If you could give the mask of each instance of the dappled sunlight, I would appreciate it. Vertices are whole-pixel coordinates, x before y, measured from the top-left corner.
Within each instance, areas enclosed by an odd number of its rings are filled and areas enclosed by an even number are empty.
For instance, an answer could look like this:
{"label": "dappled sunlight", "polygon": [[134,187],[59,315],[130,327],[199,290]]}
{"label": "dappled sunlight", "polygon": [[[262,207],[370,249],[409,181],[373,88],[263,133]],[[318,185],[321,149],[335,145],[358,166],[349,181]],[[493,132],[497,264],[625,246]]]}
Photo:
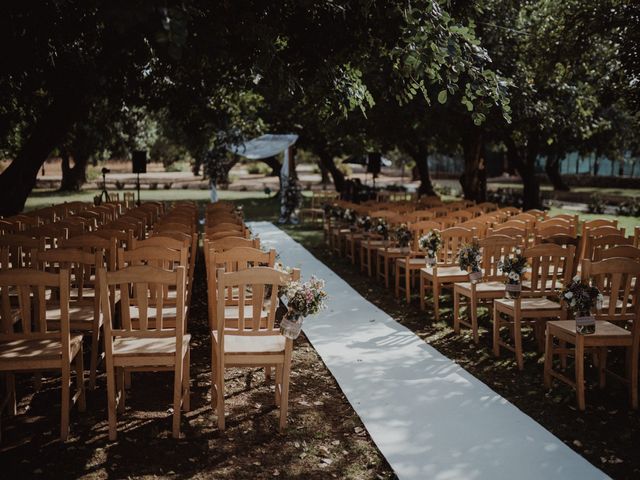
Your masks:
{"label": "dappled sunlight", "polygon": [[372,437],[398,475],[404,478],[464,479],[485,478],[542,478],[550,476],[567,476],[579,478],[602,478],[603,474],[526,415],[459,366],[439,353],[412,332],[358,294],[353,288],[284,233],[270,224],[254,223],[251,229],[259,234],[264,243],[277,248],[285,265],[298,265],[307,276],[312,274],[325,279],[328,296],[327,309],[316,316],[307,318],[302,328],[327,365],[366,426]]}

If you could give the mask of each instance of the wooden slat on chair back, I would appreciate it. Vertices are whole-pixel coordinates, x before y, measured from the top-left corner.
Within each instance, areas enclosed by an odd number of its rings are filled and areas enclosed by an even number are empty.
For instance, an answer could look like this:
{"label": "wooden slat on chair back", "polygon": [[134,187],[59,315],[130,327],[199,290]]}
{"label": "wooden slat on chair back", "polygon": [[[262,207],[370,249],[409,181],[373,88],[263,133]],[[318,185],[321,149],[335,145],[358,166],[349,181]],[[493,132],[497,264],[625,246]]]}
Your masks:
{"label": "wooden slat on chair back", "polygon": [[2,269],[10,268],[36,268],[37,266],[35,259],[37,252],[45,249],[45,239],[21,234],[7,234],[0,236],[0,264]]}
{"label": "wooden slat on chair back", "polygon": [[96,285],[91,280],[91,275],[99,269],[107,266],[105,255],[102,250],[97,250],[93,252],[89,252],[78,248],[57,248],[38,252],[36,256],[39,269],[49,272],[57,272],[61,270],[65,270],[69,272],[70,278],[70,286],[77,288],[77,295],[72,298],[73,301],[86,302],[94,303],[97,299],[98,295],[97,290],[95,296],[88,299],[84,297],[84,290],[88,288],[92,288]]}
{"label": "wooden slat on chair back", "polygon": [[464,245],[473,241],[474,237],[474,232],[470,229],[459,227],[452,227],[444,229],[440,232],[441,236],[442,244],[438,254],[438,263],[446,265],[457,265],[458,260],[457,258],[460,248]]}
{"label": "wooden slat on chair back", "polygon": [[209,250],[214,249],[218,251],[222,251],[237,247],[241,247],[260,248],[260,240],[257,238],[253,239],[234,236],[229,236],[214,240],[206,240],[207,245]]}
{"label": "wooden slat on chair back", "polygon": [[592,285],[596,286],[608,301],[602,310],[593,312],[597,319],[615,322],[622,322],[633,321],[632,329],[636,332],[640,331],[638,316],[638,302],[640,294],[640,262],[624,258],[610,258],[595,262],[585,259],[582,263],[582,280],[591,281]]}
{"label": "wooden slat on chair back", "polygon": [[531,270],[531,290],[535,292],[540,292],[555,293],[568,284],[573,273],[573,264],[575,257],[575,248],[572,246],[564,247],[553,244],[540,244],[524,250],[523,254],[528,260]]}
{"label": "wooden slat on chair back", "polygon": [[80,249],[94,253],[99,250],[107,261],[107,268],[110,270],[115,270],[117,261],[117,246],[116,239],[112,237],[106,238],[95,233],[91,233],[73,237],[71,238],[60,241],[60,248],[75,248]]}
{"label": "wooden slat on chair back", "polygon": [[[56,273],[44,272],[32,269],[17,269],[8,271],[0,272],[0,339],[5,340],[34,337],[39,338],[60,338],[63,346],[62,351],[63,359],[68,361],[70,357],[69,291],[69,272],[63,269]],[[47,332],[46,309],[47,301],[45,293],[47,289],[55,289],[56,307],[60,309],[60,329],[56,332]],[[10,293],[17,290],[19,303],[17,312],[13,312],[10,300]],[[21,325],[21,332],[14,332],[14,318],[19,318]]]}
{"label": "wooden slat on chair back", "polygon": [[516,249],[522,246],[521,240],[517,237],[511,237],[503,235],[491,235],[481,239],[478,242],[482,252],[482,257],[481,266],[485,280],[490,281],[502,281],[505,276],[498,268],[498,263],[516,252]]}
{"label": "wooden slat on chair back", "polygon": [[[227,273],[222,269],[217,270],[217,292],[218,298],[223,298],[228,287],[238,289],[238,320],[236,325],[225,323],[225,306],[223,302],[218,302],[217,309],[217,329],[219,337],[219,342],[223,345],[223,338],[224,334],[241,335],[280,335],[279,331],[275,326],[275,313],[279,303],[278,296],[279,287],[285,285],[292,280],[294,274],[290,274],[273,268],[265,267],[256,267],[240,271]],[[246,318],[247,306],[251,307],[252,314],[251,318]],[[246,301],[247,291],[251,294],[250,303]],[[266,322],[264,314],[266,312]]]}
{"label": "wooden slat on chair back", "polygon": [[[101,287],[101,307],[104,314],[105,325],[106,347],[111,348],[112,335],[127,337],[165,337],[176,336],[176,351],[180,352],[185,326],[185,293],[186,267],[180,266],[173,271],[146,265],[126,267],[115,272],[108,272],[101,268],[98,274]],[[175,325],[171,327],[165,325],[163,317],[164,300],[160,292],[168,290],[173,287],[176,291],[176,307]],[[122,325],[120,329],[115,329],[112,321],[115,313],[112,308],[112,303],[105,290],[114,285],[119,287],[121,294],[120,310]],[[132,322],[129,306],[133,303],[137,304],[139,316],[136,322]],[[148,308],[153,307],[155,311],[154,321],[149,323]]]}

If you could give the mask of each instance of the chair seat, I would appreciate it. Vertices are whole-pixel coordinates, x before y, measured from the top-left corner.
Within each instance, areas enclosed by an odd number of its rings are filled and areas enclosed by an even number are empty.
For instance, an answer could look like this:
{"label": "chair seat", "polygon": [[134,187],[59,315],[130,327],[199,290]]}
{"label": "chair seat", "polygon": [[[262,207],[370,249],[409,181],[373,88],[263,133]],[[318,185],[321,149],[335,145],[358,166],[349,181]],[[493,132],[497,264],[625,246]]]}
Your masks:
{"label": "chair seat", "polygon": [[[286,338],[281,335],[239,335],[225,334],[224,339],[224,350],[225,354],[232,353],[236,354],[273,353],[283,353],[285,349]],[[212,331],[212,335],[215,342],[218,343],[218,331]]]}
{"label": "chair seat", "polygon": [[[71,323],[84,323],[91,324],[94,320],[94,306],[89,304],[84,305],[80,304],[72,304],[69,308],[69,318]],[[59,308],[46,309],[46,320],[49,322],[59,322],[61,317],[61,312]],[[87,328],[91,327],[89,324]]]}
{"label": "chair seat", "polygon": [[[606,321],[596,320],[596,326],[595,333],[587,335],[584,338],[603,337],[627,337],[631,338],[631,332],[610,322]],[[546,323],[549,329],[557,329],[565,333],[572,334],[576,334],[576,324],[575,320],[564,320],[560,321],[551,321]]]}
{"label": "chair seat", "polygon": [[[0,370],[4,368],[3,362],[18,363],[36,360],[53,361],[61,359],[62,355],[62,348],[61,341],[55,338],[33,339],[28,339],[20,339],[0,341]],[[80,349],[82,342],[82,335],[71,335],[70,339],[71,355],[72,359]]]}
{"label": "chair seat", "polygon": [[[438,266],[437,269],[437,275],[439,278],[446,277],[454,277],[467,276],[468,272],[459,268],[458,266]],[[434,269],[431,265],[426,267],[421,270],[429,276],[433,276]]]}
{"label": "chair seat", "polygon": [[[414,267],[422,267],[426,265],[424,257],[410,257],[409,260],[409,266]],[[400,258],[395,261],[400,265],[406,265],[407,263],[407,257],[403,257],[405,258]]]}
{"label": "chair seat", "polygon": [[[114,357],[136,356],[168,356],[175,355],[176,351],[176,337],[150,338],[128,337],[116,337],[113,342],[113,353]],[[183,336],[183,353],[186,353],[191,337],[188,333]]]}
{"label": "chair seat", "polygon": [[[503,282],[493,281],[489,282],[480,282],[476,284],[476,292],[480,293],[499,292],[505,292],[505,285]],[[454,285],[458,291],[462,290],[471,292],[471,282],[459,282]]]}
{"label": "chair seat", "polygon": [[[561,308],[561,304],[543,297],[537,298],[532,298],[523,297],[521,300],[521,310],[558,310]],[[503,298],[504,299],[497,299],[496,303],[510,308],[514,308],[515,300]]]}

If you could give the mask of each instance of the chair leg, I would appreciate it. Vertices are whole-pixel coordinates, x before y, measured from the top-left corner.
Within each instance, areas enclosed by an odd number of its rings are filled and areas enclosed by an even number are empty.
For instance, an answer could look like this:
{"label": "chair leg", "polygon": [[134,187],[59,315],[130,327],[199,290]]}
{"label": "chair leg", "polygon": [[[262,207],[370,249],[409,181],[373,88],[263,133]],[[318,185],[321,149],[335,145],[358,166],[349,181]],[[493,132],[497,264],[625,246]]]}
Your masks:
{"label": "chair leg", "polygon": [[190,410],[190,347],[187,347],[187,351],[184,359],[182,377],[183,377],[182,390],[182,406],[184,411],[187,412]]}
{"label": "chair leg", "polygon": [[544,385],[546,389],[550,389],[552,385],[552,380],[553,378],[551,374],[553,367],[553,337],[548,326],[545,332],[545,340],[544,363]]}
{"label": "chair leg", "polygon": [[581,335],[576,335],[575,356],[575,378],[578,409],[584,412],[585,408],[585,395],[584,372],[584,340]]}
{"label": "chair leg", "polygon": [[434,316],[436,321],[439,321],[440,315],[439,308],[440,286],[437,280],[434,277],[432,285],[433,298],[434,312]]}
{"label": "chair leg", "polygon": [[400,298],[400,267],[399,263],[396,263],[395,272],[395,277],[394,281],[395,289],[394,288],[396,298]]}
{"label": "chair leg", "polygon": [[125,379],[125,368],[116,368],[115,370],[117,390],[119,391],[120,395],[119,401],[117,407],[118,413],[124,413],[126,408],[126,402]]}
{"label": "chair leg", "polygon": [[212,366],[211,375],[211,387],[210,391],[211,397],[211,407],[213,412],[216,412],[217,386],[217,358],[215,348],[215,344],[212,338],[211,361],[211,368]]}
{"label": "chair leg", "polygon": [[269,382],[271,379],[271,367],[269,366],[264,366],[265,382]]}
{"label": "chair leg", "polygon": [[460,322],[459,318],[460,312],[460,299],[461,295],[459,295],[454,286],[453,293],[453,323],[454,333],[458,335],[460,334]]}
{"label": "chair leg", "polygon": [[218,364],[216,370],[216,410],[218,427],[221,431],[225,429],[225,423],[224,400],[224,369],[222,365]]}
{"label": "chair leg", "polygon": [[420,276],[419,285],[420,305],[420,310],[423,311],[425,310],[425,283],[424,278],[421,273]]}
{"label": "chair leg", "polygon": [[524,368],[522,336],[521,318],[520,312],[516,311],[513,318],[514,324],[514,341],[516,360],[518,368],[521,372]]}
{"label": "chair leg", "polygon": [[281,403],[281,397],[282,375],[282,365],[276,365],[275,370],[276,374],[275,387],[275,404],[279,407]]}
{"label": "chair leg", "polygon": [[174,373],[173,411],[172,432],[172,437],[176,439],[180,439],[180,426],[182,403],[183,381],[183,377],[184,373],[183,368],[183,359],[176,356],[175,360]]}
{"label": "chair leg", "polygon": [[477,312],[478,304],[478,299],[472,295],[468,300],[467,307],[470,313],[469,317],[471,320],[473,340],[475,344],[479,343],[478,318],[478,310]]}
{"label": "chair leg", "polygon": [[61,425],[60,436],[62,442],[66,441],[68,437],[69,427],[70,403],[70,365],[63,365],[61,375],[61,393],[62,397],[61,402]]}
{"label": "chair leg", "polygon": [[279,429],[282,434],[286,426],[288,406],[291,361],[291,351],[289,351],[285,353],[285,357],[282,369],[282,387],[280,409]]}
{"label": "chair leg", "polygon": [[107,364],[106,372],[107,376],[107,385],[108,407],[109,435],[109,439],[114,442],[117,437],[117,432],[116,427],[117,419],[116,406],[118,393],[116,388],[115,375],[115,368],[108,363]]}
{"label": "chair leg", "polygon": [[83,350],[81,345],[80,348],[76,355],[75,362],[75,368],[77,387],[79,393],[78,402],[78,408],[80,412],[86,412],[86,393],[85,386],[84,367]]}
{"label": "chair leg", "polygon": [[411,301],[411,272],[410,265],[407,265],[407,267],[405,270],[405,290],[406,302],[408,305]]}
{"label": "chair leg", "polygon": [[91,346],[90,369],[90,377],[89,386],[91,390],[95,389],[96,385],[97,370],[97,366],[99,350],[99,333],[100,329],[99,326],[93,328],[92,335]]}
{"label": "chair leg", "polygon": [[493,324],[493,352],[494,356],[499,357],[500,355],[500,347],[499,343],[501,322],[500,316],[500,312],[498,311],[497,304],[494,303]]}

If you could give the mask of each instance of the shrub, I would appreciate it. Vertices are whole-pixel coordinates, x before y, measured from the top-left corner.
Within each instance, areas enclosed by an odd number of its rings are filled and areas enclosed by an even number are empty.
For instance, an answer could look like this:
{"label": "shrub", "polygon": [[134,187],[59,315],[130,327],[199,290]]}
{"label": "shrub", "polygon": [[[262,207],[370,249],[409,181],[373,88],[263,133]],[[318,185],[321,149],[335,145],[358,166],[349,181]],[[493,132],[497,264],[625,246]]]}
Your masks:
{"label": "shrub", "polygon": [[632,216],[636,217],[640,216],[640,198],[634,198],[623,202],[617,206],[616,210],[616,214],[622,216]]}
{"label": "shrub", "polygon": [[117,180],[115,182],[116,189],[119,190],[123,190],[125,186],[124,182]]}
{"label": "shrub", "polygon": [[352,175],[353,171],[350,165],[342,163],[340,163],[337,167],[339,171],[341,171],[345,177],[349,177]]}
{"label": "shrub", "polygon": [[177,161],[169,164],[165,166],[165,172],[189,172],[191,167],[189,162],[185,161]]}
{"label": "shrub", "polygon": [[168,182],[166,183],[164,183],[163,188],[167,190],[171,189],[173,184],[174,183]]}
{"label": "shrub", "polygon": [[153,182],[149,184],[149,189],[152,190],[157,190],[158,188],[158,184],[157,182]]}
{"label": "shrub", "polygon": [[591,197],[589,202],[587,208],[588,213],[597,214],[603,214],[605,210],[606,204],[601,195],[596,193],[591,196]]}

